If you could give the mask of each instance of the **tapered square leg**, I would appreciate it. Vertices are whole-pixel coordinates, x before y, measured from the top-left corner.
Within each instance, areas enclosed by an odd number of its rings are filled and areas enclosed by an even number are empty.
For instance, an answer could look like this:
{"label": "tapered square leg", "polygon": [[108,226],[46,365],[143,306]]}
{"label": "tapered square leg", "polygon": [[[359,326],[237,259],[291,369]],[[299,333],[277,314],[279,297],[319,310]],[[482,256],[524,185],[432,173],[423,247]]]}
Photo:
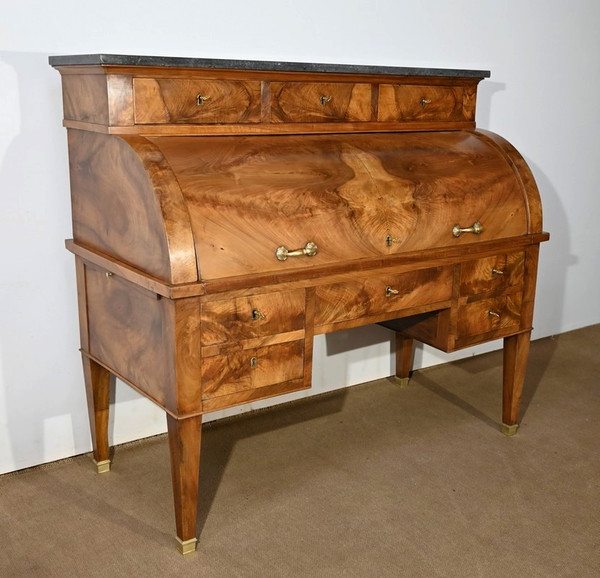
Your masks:
{"label": "tapered square leg", "polygon": [[402,387],[408,386],[413,360],[413,339],[405,336],[401,333],[397,332],[395,334],[396,373],[395,377],[397,383]]}
{"label": "tapered square leg", "polygon": [[530,344],[530,332],[528,332],[512,336],[504,339],[503,366],[503,398],[502,421],[502,432],[506,435],[513,435],[517,432],[518,425],[519,409],[525,376]]}
{"label": "tapered square leg", "polygon": [[199,471],[202,416],[181,419],[177,419],[167,413],[167,420],[171,467],[176,523],[178,549],[183,555],[193,552],[196,547],[196,525],[199,481]]}
{"label": "tapered square leg", "polygon": [[110,454],[108,434],[110,390],[115,377],[106,369],[83,354],[83,367],[89,418],[92,441],[94,461],[96,465],[98,473],[104,473],[110,471]]}

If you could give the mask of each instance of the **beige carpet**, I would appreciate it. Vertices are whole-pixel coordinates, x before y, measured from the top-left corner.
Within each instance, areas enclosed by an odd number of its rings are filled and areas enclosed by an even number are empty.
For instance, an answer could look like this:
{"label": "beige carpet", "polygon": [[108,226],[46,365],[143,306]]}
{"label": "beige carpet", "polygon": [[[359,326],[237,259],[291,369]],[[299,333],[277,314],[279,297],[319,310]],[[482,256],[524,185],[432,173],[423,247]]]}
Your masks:
{"label": "beige carpet", "polygon": [[417,372],[407,389],[400,389],[385,379],[308,400],[205,426],[202,452],[198,552],[183,558],[175,549],[167,440],[162,436],[116,448],[112,473],[96,475],[89,455],[0,477],[0,576],[191,576],[214,577],[256,576],[449,577],[600,577],[600,325],[533,343],[522,410],[522,426],[514,439],[499,434],[501,354],[497,352]]}

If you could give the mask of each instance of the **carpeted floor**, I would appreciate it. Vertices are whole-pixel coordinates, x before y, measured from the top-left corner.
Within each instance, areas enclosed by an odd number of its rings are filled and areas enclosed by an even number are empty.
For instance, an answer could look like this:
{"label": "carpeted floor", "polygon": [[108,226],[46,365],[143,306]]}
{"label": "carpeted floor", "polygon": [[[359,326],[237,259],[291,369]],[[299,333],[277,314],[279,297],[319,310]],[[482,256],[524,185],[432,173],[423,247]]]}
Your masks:
{"label": "carpeted floor", "polygon": [[0,577],[74,576],[331,577],[600,577],[600,325],[533,342],[522,409],[522,427],[513,439],[499,434],[501,354],[496,352],[416,372],[409,387],[401,390],[388,380],[380,380],[345,390],[205,426],[202,449],[198,552],[182,558],[175,547],[167,439],[162,436],[116,448],[113,469],[109,474],[97,475],[88,455],[0,477]]}

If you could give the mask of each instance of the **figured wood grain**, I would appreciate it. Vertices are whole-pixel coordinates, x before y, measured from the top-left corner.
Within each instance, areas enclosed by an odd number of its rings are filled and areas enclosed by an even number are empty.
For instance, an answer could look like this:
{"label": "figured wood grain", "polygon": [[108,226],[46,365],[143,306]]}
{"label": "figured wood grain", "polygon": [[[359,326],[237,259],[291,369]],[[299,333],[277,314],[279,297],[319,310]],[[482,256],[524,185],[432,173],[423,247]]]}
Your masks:
{"label": "figured wood grain", "polygon": [[304,328],[304,319],[305,297],[303,290],[263,294],[258,294],[240,298],[209,302],[202,305],[202,344],[206,345],[237,341],[265,336],[279,333],[300,330]]}
{"label": "figured wood grain", "polygon": [[176,180],[162,157],[149,141],[138,137],[126,137],[128,142],[118,137],[107,137],[93,133],[69,130],[69,139],[73,232],[75,241],[131,264],[157,278],[174,283],[197,281],[198,275],[192,233],[187,210]]}
{"label": "figured wood grain", "polygon": [[[531,171],[513,146],[494,134],[474,130],[477,78],[317,73],[104,65],[62,67],[66,125],[69,130],[74,238],[67,246],[76,254],[81,338],[95,457],[108,457],[108,387],[115,374],[167,411],[177,532],[179,540],[195,540],[202,413],[311,387],[313,335],[382,321],[397,332],[396,371],[401,378],[409,375],[413,338],[448,351],[504,336],[503,422],[517,424],[533,313],[539,243],[543,241],[541,205]],[[317,255],[276,259],[276,248],[300,249],[310,241],[318,245]],[[483,224],[483,234],[452,235],[453,226],[470,227],[476,221]],[[505,272],[489,279],[491,268]],[[253,308],[263,314],[251,320]]]}
{"label": "figured wood grain", "polygon": [[475,296],[483,294],[488,295],[497,295],[512,287],[522,284],[524,272],[524,252],[516,252],[515,253],[503,254],[476,260],[467,261],[461,264],[460,291],[463,295]]}
{"label": "figured wood grain", "polygon": [[62,86],[64,119],[69,120],[74,120],[86,123],[92,123],[102,125],[109,125],[109,105],[106,78],[102,75],[89,74],[67,75],[63,77]]}
{"label": "figured wood grain", "polygon": [[534,233],[542,232],[543,228],[542,208],[539,192],[532,172],[522,155],[518,152],[514,146],[501,136],[489,131],[478,129],[477,133],[488,140],[491,143],[501,152],[513,170],[515,177],[519,182],[527,212],[528,225],[527,232],[531,234]]}
{"label": "figured wood grain", "polygon": [[[452,268],[436,268],[418,271],[401,275],[389,275],[381,274],[375,277],[368,277],[364,280],[321,286],[316,289],[315,325],[325,325],[359,318],[375,316],[385,312],[395,312],[421,305],[444,301],[450,298],[452,290]],[[386,287],[399,293],[387,295]]]}
{"label": "figured wood grain", "polygon": [[[208,79],[135,78],[133,82],[134,94],[135,122],[139,124],[168,123],[250,123],[259,122],[261,109],[260,82],[250,82],[230,80],[225,81]],[[207,100],[200,99],[202,104],[198,104],[198,95]]]}
{"label": "figured wood grain", "polygon": [[[218,137],[202,139],[156,137],[151,140],[166,158],[177,178],[187,203],[203,280],[260,273],[289,271],[440,247],[461,246],[524,235],[527,225],[527,209],[511,168],[497,151],[470,132],[369,135],[326,135],[249,138]],[[316,243],[319,252],[313,257],[302,257],[279,261],[274,257],[277,247],[284,246],[291,250],[303,247],[310,241]],[[470,226],[479,220],[485,229],[481,235],[465,234],[455,239],[451,233],[454,225]],[[388,235],[395,240],[389,247],[386,241]]]}
{"label": "figured wood grain", "polygon": [[[304,346],[304,341],[297,341],[286,343],[253,349],[248,349],[237,352],[205,358],[202,370],[202,378],[203,382],[202,395],[205,400],[250,389],[258,389],[266,386],[302,378],[303,374]],[[256,367],[252,366],[252,358],[256,359]]]}
{"label": "figured wood grain", "polygon": [[[479,334],[484,334],[495,330],[511,328],[518,332],[520,324],[521,292],[513,294],[479,300],[461,305],[458,314],[458,338]],[[490,310],[499,316],[489,314]]]}
{"label": "figured wood grain", "polygon": [[135,285],[116,276],[107,276],[104,271],[86,267],[87,306],[89,330],[89,353],[132,382],[158,404],[176,413],[177,407],[175,381],[174,325],[173,301],[160,299]]}
{"label": "figured wood grain", "polygon": [[274,82],[270,84],[272,109],[270,118],[271,122],[340,122],[367,121],[371,120],[371,84],[331,83],[321,83]]}
{"label": "figured wood grain", "polygon": [[378,115],[377,120],[384,122],[395,121],[435,120],[454,121],[474,120],[472,108],[465,110],[463,106],[464,96],[464,89],[460,87],[438,87],[429,85],[421,86],[381,84],[379,88],[378,109]]}

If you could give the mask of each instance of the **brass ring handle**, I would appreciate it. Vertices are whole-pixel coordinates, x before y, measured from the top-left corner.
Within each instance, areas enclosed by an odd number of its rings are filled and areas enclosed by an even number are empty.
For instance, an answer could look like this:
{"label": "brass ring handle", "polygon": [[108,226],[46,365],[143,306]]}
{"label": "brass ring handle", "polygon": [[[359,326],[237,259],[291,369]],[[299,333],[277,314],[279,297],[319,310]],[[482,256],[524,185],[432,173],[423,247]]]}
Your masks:
{"label": "brass ring handle", "polygon": [[200,106],[204,105],[204,102],[210,99],[210,96],[199,94],[197,96],[196,102],[197,100],[197,105]]}
{"label": "brass ring handle", "polygon": [[252,320],[261,320],[265,319],[265,315],[259,310],[257,309],[253,309],[252,312]]}
{"label": "brass ring handle", "polygon": [[504,275],[504,272],[505,271],[494,268],[492,268],[491,272],[492,276],[499,276]]}
{"label": "brass ring handle", "polygon": [[390,297],[390,296],[399,294],[399,290],[394,289],[390,286],[387,286],[385,291],[386,297]]}
{"label": "brass ring handle", "polygon": [[420,100],[420,105],[423,109],[425,105],[425,104],[429,104],[432,102],[431,99],[427,99],[424,97],[423,96]]}
{"label": "brass ring handle", "polygon": [[332,96],[321,95],[319,100],[321,105],[324,106],[332,100]]}
{"label": "brass ring handle", "polygon": [[488,312],[488,317],[493,318],[491,317],[500,318],[500,314],[490,309]]}
{"label": "brass ring handle", "polygon": [[311,257],[317,254],[318,249],[315,243],[309,241],[304,248],[290,251],[283,246],[277,248],[275,254],[278,260],[283,261],[287,260],[288,257],[307,256]]}
{"label": "brass ring handle", "polygon": [[452,230],[452,235],[457,238],[463,233],[471,233],[479,235],[483,232],[483,227],[479,221],[477,221],[470,227],[465,228],[461,228],[459,225],[455,225]]}

